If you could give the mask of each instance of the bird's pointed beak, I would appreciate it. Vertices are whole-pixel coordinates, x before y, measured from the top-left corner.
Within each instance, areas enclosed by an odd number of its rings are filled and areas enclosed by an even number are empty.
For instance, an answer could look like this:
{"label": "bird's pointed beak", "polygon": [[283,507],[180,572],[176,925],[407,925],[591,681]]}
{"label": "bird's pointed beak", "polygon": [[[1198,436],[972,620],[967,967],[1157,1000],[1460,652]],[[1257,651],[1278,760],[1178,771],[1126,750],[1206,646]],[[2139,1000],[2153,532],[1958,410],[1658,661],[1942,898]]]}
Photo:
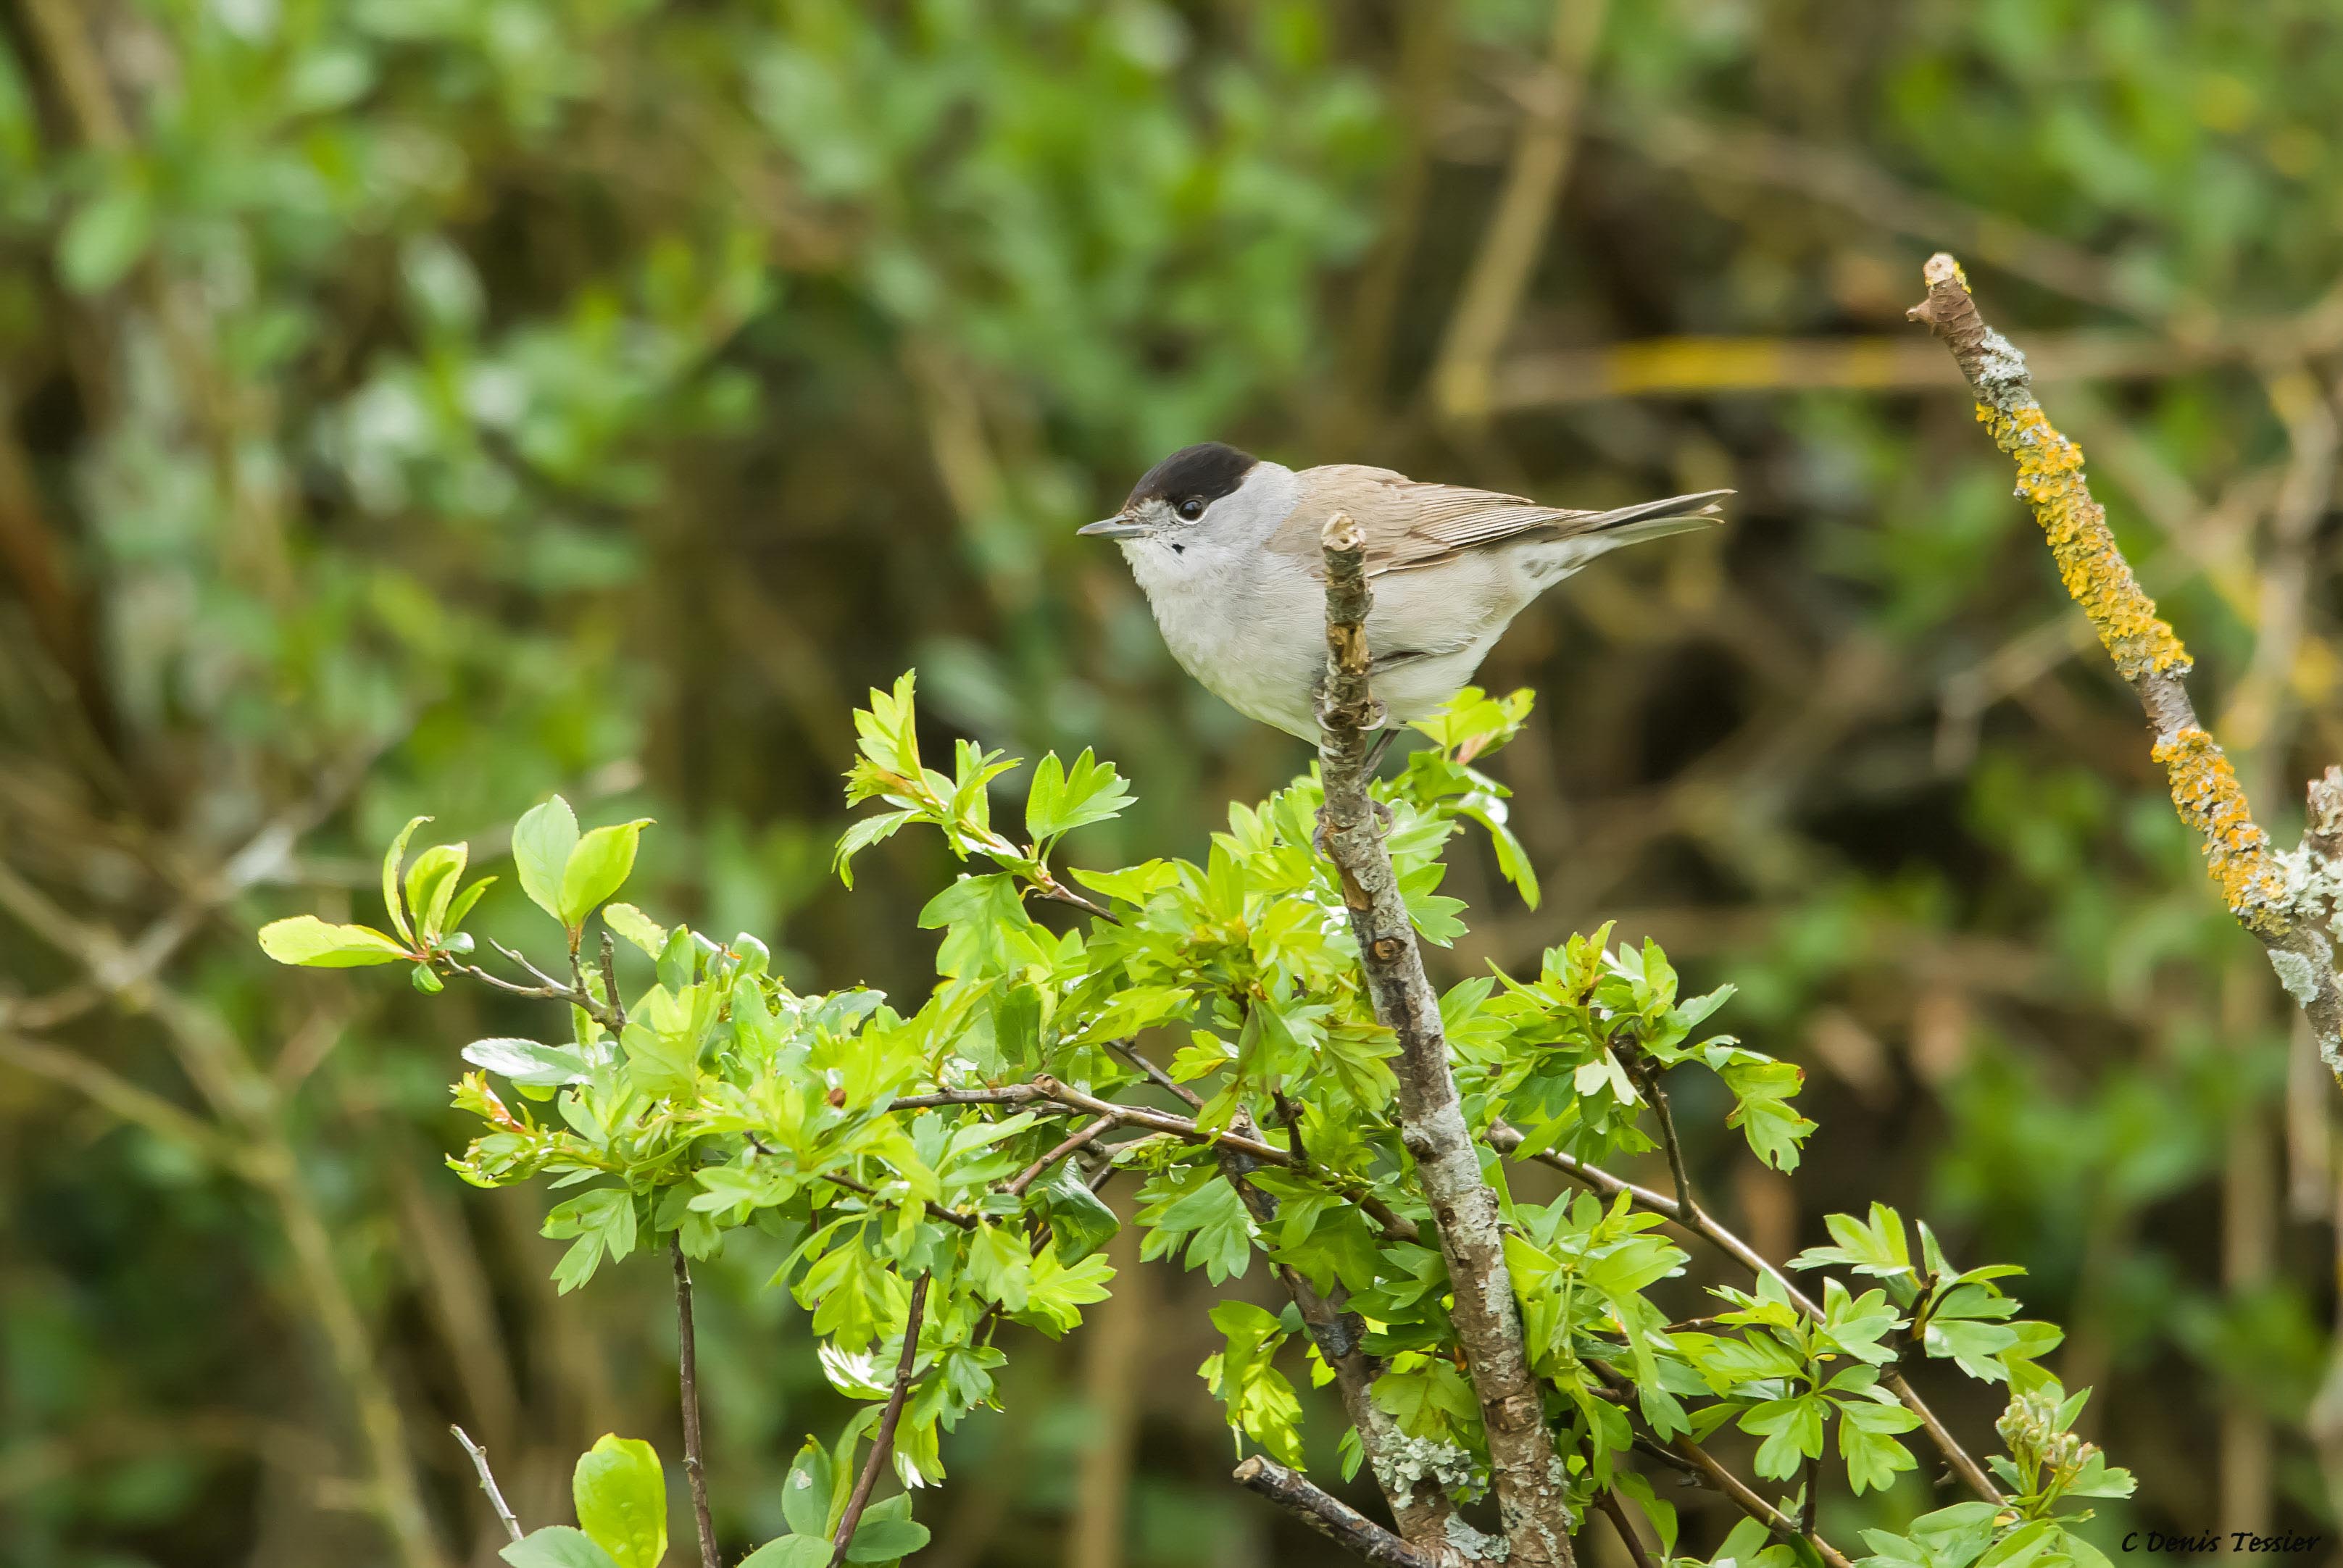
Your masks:
{"label": "bird's pointed beak", "polygon": [[1127,511],[1085,525],[1075,531],[1079,536],[1121,539],[1141,537],[1148,530]]}

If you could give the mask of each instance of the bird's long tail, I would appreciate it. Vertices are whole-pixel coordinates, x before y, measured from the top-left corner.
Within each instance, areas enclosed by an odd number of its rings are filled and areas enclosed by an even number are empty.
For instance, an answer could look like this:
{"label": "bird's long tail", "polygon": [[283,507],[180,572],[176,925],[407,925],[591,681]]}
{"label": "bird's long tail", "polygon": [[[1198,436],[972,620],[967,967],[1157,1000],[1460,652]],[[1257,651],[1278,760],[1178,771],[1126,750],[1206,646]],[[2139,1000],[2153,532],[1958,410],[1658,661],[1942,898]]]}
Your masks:
{"label": "bird's long tail", "polygon": [[1589,517],[1574,532],[1603,536],[1607,542],[1622,545],[1721,524],[1720,500],[1735,493],[1728,488],[1674,497],[1623,508]]}

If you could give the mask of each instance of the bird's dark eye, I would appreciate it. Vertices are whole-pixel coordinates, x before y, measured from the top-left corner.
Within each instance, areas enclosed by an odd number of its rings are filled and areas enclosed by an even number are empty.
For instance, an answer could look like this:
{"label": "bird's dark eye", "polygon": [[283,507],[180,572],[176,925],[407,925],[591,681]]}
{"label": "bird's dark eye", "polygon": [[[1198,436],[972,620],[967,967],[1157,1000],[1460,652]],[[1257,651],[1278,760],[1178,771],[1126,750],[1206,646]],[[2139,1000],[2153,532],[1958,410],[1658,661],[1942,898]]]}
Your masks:
{"label": "bird's dark eye", "polygon": [[1191,497],[1179,502],[1174,509],[1180,519],[1192,522],[1200,518],[1205,508],[1205,504],[1201,498]]}

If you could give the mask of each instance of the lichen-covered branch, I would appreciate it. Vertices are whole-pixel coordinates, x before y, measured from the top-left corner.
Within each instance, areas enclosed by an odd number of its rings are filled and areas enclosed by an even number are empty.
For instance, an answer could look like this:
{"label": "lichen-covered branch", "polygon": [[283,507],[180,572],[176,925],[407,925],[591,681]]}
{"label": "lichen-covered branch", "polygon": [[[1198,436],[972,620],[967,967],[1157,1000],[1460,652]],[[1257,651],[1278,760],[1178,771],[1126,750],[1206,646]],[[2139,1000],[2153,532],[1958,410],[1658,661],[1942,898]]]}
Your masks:
{"label": "lichen-covered branch", "polygon": [[1452,1319],[1481,1404],[1499,1510],[1513,1568],[1544,1568],[1574,1563],[1564,1474],[1524,1349],[1522,1325],[1502,1244],[1499,1211],[1461,1110],[1435,993],[1430,985],[1368,789],[1367,749],[1382,714],[1370,689],[1365,622],[1372,601],[1364,573],[1363,530],[1338,512],[1321,531],[1326,578],[1327,668],[1319,706],[1325,843],[1337,869],[1376,1017],[1398,1038],[1396,1107],[1403,1136],[1432,1209],[1453,1292]]}
{"label": "lichen-covered branch", "polygon": [[1242,1462],[1232,1473],[1238,1483],[1264,1496],[1360,1559],[1381,1568],[1444,1568],[1444,1560],[1413,1547],[1286,1467],[1258,1454]]}
{"label": "lichen-covered branch", "polygon": [[1976,415],[2016,467],[2019,489],[2044,531],[2064,583],[2140,701],[2154,732],[2153,757],[2165,767],[2177,812],[2200,839],[2210,873],[2234,916],[2266,949],[2284,987],[2308,1018],[2328,1068],[2343,1079],[2343,992],[2327,926],[2343,882],[2343,866],[2308,838],[2300,852],[2283,854],[2256,821],[2234,767],[2197,719],[2184,682],[2192,664],[2182,643],[2139,586],[2087,486],[2080,448],[2048,422],[2036,398],[2023,354],[1982,320],[1957,261],[1940,252],[1925,266],[1927,298],[1909,313],[1945,342],[1976,396]]}

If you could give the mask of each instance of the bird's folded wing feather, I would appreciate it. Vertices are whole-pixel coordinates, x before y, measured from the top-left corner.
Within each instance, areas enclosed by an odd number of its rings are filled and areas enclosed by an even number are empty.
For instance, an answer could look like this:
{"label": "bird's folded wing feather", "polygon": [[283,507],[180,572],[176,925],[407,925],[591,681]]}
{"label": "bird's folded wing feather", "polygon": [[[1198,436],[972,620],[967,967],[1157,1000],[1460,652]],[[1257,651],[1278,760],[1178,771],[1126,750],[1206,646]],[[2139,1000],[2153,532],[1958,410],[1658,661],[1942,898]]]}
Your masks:
{"label": "bird's folded wing feather", "polygon": [[[1348,513],[1363,528],[1368,575],[1436,565],[1471,550],[1528,536],[1558,539],[1603,528],[1620,513],[1550,508],[1520,497],[1465,487],[1412,480],[1390,469],[1340,464],[1309,470],[1294,511],[1271,541],[1271,548],[1303,558],[1314,573],[1323,573],[1319,533],[1325,518],[1338,511]],[[1684,498],[1686,516],[1696,515],[1711,496]]]}

